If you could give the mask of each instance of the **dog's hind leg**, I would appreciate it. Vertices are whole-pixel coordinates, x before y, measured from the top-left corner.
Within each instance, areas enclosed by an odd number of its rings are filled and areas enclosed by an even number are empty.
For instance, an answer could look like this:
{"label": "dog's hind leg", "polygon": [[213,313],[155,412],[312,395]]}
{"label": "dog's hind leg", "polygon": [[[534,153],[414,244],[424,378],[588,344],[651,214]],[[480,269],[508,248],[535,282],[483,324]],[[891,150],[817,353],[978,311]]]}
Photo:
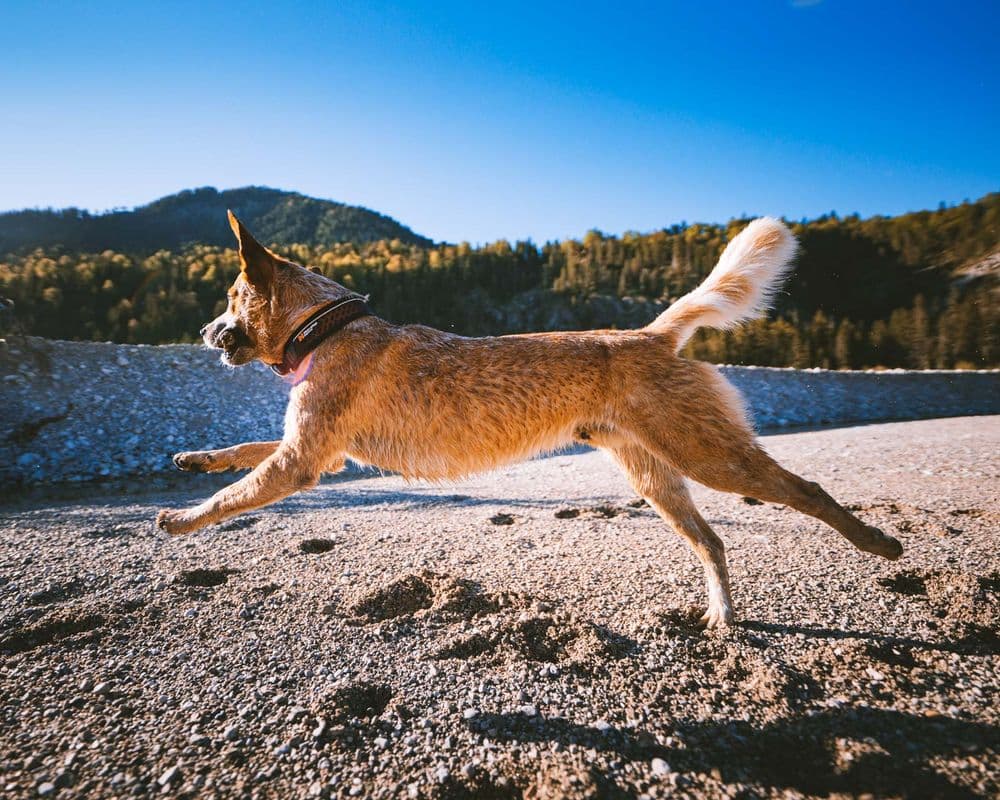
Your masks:
{"label": "dog's hind leg", "polygon": [[903,549],[897,540],[864,523],[840,505],[816,483],[807,481],[782,467],[766,453],[755,439],[749,427],[734,415],[716,414],[708,418],[692,413],[687,416],[684,424],[668,429],[654,425],[652,412],[647,418],[650,424],[636,426],[633,431],[637,439],[656,456],[666,461],[684,475],[712,489],[754,497],[763,501],[787,505],[830,525],[859,549],[893,560],[901,555]]}
{"label": "dog's hind leg", "polygon": [[704,567],[708,592],[708,607],[700,622],[709,628],[730,624],[734,618],[724,544],[698,512],[693,503],[683,477],[680,473],[639,445],[629,444],[617,444],[606,448],[627,476],[634,489],[643,496],[664,520],[689,543]]}
{"label": "dog's hind leg", "polygon": [[627,424],[622,425],[645,448],[684,475],[711,488],[785,505],[821,520],[835,529],[859,549],[893,560],[901,556],[902,548],[897,540],[862,522],[835,501],[817,484],[806,480],[784,469],[766,453],[757,441],[747,419],[738,393],[710,365],[680,361],[670,383],[655,386],[636,398],[628,409]]}
{"label": "dog's hind leg", "polygon": [[253,469],[276,450],[281,443],[279,440],[269,442],[254,442],[241,444],[218,450],[183,452],[173,456],[173,463],[178,469],[195,472],[218,472],[230,470]]}
{"label": "dog's hind leg", "polygon": [[701,462],[690,466],[686,473],[693,479],[711,488],[750,496],[765,501],[786,505],[820,520],[833,528],[859,549],[892,560],[899,558],[903,548],[896,539],[871,526],[865,524],[838,503],[817,483],[806,480],[783,468],[755,442],[750,448],[741,449],[732,460],[726,459],[724,463]]}

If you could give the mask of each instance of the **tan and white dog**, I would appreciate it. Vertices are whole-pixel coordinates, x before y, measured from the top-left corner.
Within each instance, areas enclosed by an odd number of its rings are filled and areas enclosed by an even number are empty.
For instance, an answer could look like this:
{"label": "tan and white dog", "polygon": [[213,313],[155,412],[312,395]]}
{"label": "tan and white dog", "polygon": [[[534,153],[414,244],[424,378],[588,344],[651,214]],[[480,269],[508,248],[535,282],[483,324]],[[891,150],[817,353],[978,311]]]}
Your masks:
{"label": "tan and white dog", "polygon": [[[734,238],[705,282],[640,330],[568,332],[468,338],[417,325],[398,326],[367,313],[362,299],[342,285],[277,256],[257,242],[231,213],[230,222],[239,242],[241,272],[230,290],[227,312],[202,329],[206,344],[223,349],[222,361],[235,366],[257,359],[295,376],[281,441],[241,444],[221,450],[179,453],[173,460],[182,469],[207,472],[252,468],[250,473],[192,509],[161,511],[156,522],[170,534],[184,534],[314,486],[322,473],[339,471],[348,458],[418,479],[453,479],[527,458],[578,441],[604,449],[614,458],[638,493],[690,544],[705,568],[709,603],[702,622],[711,627],[731,622],[733,610],[723,543],[694,507],[684,477],[714,488],[789,506],[826,522],[860,549],[894,560],[902,554],[900,542],[857,519],[818,486],[780,467],[757,442],[738,393],[712,366],[677,355],[689,336],[700,326],[729,327],[763,312],[789,269],[797,247],[793,235],[779,220],[756,219]],[[294,350],[329,312],[344,315],[307,354]]]}

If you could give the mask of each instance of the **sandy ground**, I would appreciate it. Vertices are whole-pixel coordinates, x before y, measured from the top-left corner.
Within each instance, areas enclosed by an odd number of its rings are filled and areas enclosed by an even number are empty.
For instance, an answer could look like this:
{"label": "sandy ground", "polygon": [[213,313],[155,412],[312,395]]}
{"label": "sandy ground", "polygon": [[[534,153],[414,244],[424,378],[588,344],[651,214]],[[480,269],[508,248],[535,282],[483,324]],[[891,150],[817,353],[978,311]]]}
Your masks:
{"label": "sandy ground", "polygon": [[93,489],[17,498],[0,509],[0,785],[3,796],[518,797],[820,796],[988,797],[1000,792],[1000,554],[1000,416],[864,426],[767,437],[766,446],[783,462],[900,539],[907,553],[895,564],[861,554],[822,524],[788,509],[694,488],[697,504],[728,545],[738,624],[705,634],[690,625],[690,612],[703,601],[702,573],[692,553],[634,494],[600,453],[551,457],[443,488],[378,477],[327,483],[308,494],[177,541],[159,534],[151,523],[157,509],[200,500],[206,481],[139,494]]}

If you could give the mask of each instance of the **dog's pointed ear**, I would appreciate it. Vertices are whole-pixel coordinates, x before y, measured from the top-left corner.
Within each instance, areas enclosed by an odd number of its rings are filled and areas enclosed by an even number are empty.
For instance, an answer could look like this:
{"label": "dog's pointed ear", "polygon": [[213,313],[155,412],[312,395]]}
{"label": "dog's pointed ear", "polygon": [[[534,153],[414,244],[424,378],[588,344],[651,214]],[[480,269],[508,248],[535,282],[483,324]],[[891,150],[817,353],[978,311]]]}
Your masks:
{"label": "dog's pointed ear", "polygon": [[232,211],[227,210],[228,218],[233,232],[237,239],[242,272],[244,273],[248,282],[260,291],[265,292],[269,291],[274,275],[276,264],[275,256],[256,240],[239,220]]}

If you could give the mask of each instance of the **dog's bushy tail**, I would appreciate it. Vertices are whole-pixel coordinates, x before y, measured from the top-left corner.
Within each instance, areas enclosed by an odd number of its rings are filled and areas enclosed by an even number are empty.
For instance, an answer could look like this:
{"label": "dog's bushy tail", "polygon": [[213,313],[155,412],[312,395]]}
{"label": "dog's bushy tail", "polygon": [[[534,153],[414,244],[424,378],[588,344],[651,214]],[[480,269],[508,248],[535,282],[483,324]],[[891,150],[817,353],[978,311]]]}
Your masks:
{"label": "dog's bushy tail", "polygon": [[797,248],[797,242],[789,229],[780,220],[764,217],[753,221],[728,244],[716,266],[700,286],[674,303],[644,329],[672,336],[675,352],[681,349],[693,333],[700,327],[729,328],[754,317],[768,309],[775,293],[790,270]]}

